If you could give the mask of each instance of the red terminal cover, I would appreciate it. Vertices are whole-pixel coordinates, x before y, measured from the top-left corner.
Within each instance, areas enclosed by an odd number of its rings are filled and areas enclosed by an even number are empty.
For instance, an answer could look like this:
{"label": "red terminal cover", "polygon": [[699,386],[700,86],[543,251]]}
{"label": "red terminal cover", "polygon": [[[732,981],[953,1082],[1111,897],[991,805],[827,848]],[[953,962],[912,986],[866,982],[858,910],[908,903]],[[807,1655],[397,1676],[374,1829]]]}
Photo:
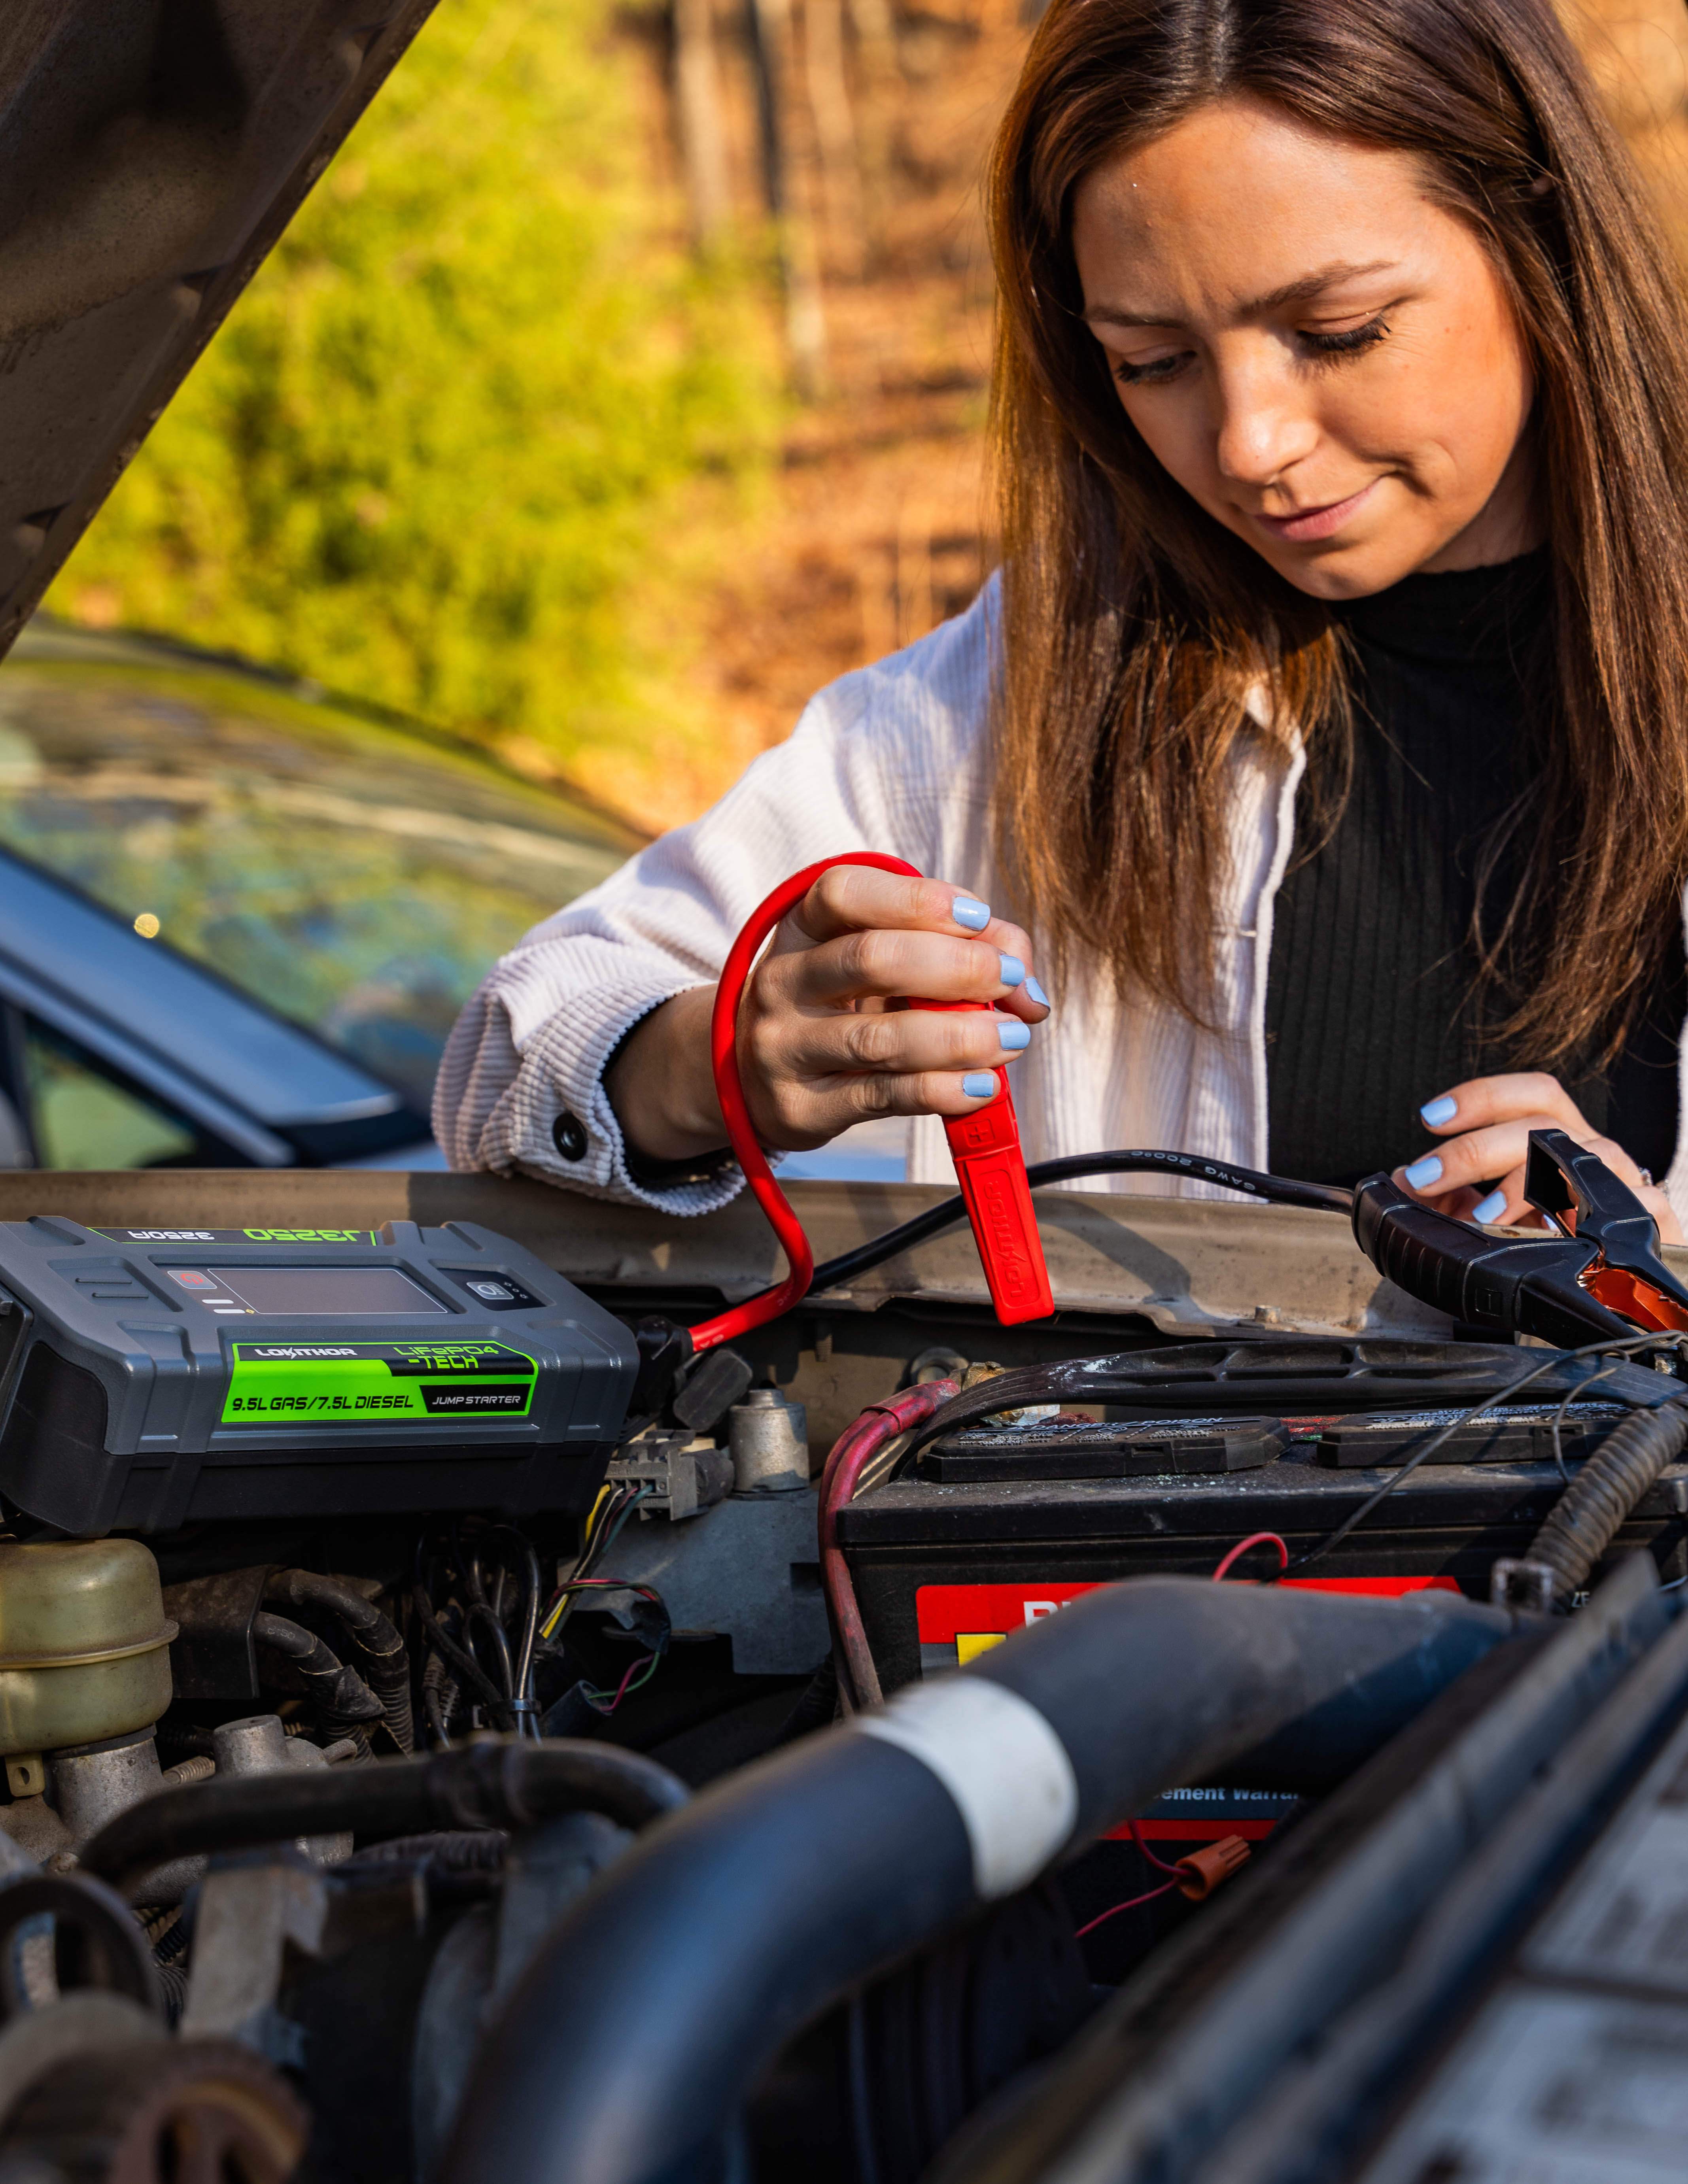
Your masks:
{"label": "red terminal cover", "polygon": [[[1008,1325],[1048,1317],[1055,1306],[1033,1205],[1015,1112],[1004,1069],[995,1071],[1000,1089],[994,1099],[966,1116],[946,1119],[944,1127],[999,1323]],[[989,1004],[935,1002],[911,997],[911,1008],[960,1010],[989,1009]]]}

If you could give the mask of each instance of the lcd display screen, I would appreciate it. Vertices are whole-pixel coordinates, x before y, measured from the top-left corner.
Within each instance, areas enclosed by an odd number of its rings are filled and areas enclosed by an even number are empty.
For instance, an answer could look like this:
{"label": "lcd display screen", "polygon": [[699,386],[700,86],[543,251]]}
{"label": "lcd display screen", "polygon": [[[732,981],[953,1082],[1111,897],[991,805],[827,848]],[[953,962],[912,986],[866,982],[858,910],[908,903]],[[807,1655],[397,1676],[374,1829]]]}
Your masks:
{"label": "lcd display screen", "polygon": [[300,1267],[265,1266],[206,1269],[223,1293],[258,1314],[318,1318],[403,1317],[446,1313],[448,1309],[398,1268],[387,1267]]}

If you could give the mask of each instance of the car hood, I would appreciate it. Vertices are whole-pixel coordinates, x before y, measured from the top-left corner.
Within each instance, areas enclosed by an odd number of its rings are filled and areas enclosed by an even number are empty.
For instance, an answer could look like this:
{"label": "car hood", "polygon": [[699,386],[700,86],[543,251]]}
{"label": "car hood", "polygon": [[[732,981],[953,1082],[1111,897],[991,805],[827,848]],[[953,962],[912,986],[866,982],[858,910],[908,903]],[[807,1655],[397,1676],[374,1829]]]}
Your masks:
{"label": "car hood", "polygon": [[187,371],[432,8],[435,0],[8,0],[0,13],[0,652],[3,655]]}

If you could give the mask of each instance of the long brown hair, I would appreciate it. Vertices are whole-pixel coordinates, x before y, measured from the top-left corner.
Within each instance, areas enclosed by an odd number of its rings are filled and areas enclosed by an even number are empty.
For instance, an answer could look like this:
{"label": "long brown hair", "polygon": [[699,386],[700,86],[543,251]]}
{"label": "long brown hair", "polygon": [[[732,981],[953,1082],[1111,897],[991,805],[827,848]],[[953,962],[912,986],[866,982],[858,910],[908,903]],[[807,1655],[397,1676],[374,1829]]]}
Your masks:
{"label": "long brown hair", "polygon": [[994,432],[1003,524],[1006,658],[995,727],[997,843],[1007,876],[1057,965],[1081,931],[1100,946],[1117,983],[1206,1016],[1216,899],[1224,871],[1226,778],[1251,687],[1265,681],[1284,721],[1298,723],[1330,798],[1340,798],[1350,744],[1341,639],[1326,608],[1296,592],[1170,480],[1128,422],[1089,330],[1068,235],[1072,197],[1083,176],[1223,93],[1251,93],[1333,135],[1422,158],[1443,202],[1466,219],[1491,254],[1529,345],[1538,386],[1534,423],[1555,579],[1557,664],[1552,722],[1535,787],[1510,822],[1522,884],[1492,915],[1481,900],[1476,942],[1485,981],[1501,992],[1506,1036],[1537,1067],[1615,1043],[1672,930],[1688,860],[1688,312],[1644,188],[1547,0],[1056,0],[1041,23],[995,149],[989,206],[1000,298]]}

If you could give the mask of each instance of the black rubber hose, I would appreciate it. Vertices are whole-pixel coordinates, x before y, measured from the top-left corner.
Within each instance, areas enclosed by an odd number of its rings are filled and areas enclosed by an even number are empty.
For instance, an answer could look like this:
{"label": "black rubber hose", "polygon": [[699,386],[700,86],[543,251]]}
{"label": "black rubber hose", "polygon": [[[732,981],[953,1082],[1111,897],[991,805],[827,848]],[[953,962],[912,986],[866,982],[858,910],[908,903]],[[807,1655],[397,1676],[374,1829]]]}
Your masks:
{"label": "black rubber hose", "polygon": [[813,1735],[723,1780],[637,1845],[562,1914],[488,2028],[437,2184],[489,2184],[566,2176],[571,2184],[646,2184],[691,2175],[719,2144],[751,2080],[783,2042],[843,1992],[930,1939],[980,1902],[1005,1897],[1167,1789],[1211,1774],[1270,1738],[1286,1752],[1301,1724],[1311,1746],[1335,1725],[1365,1757],[1516,1627],[1511,1615],[1436,1591],[1393,1602],[1161,1578],[1099,1589],[955,1673],[905,1691],[885,1710]]}
{"label": "black rubber hose", "polygon": [[369,1766],[213,1779],[186,1789],[157,1793],[114,1818],[82,1850],[81,1869],[95,1875],[139,1877],[179,1857],[345,1831],[375,1837],[493,1828],[520,1830],[573,1811],[595,1811],[629,1829],[641,1829],[686,1802],[689,1793],[676,1775],[643,1756],[603,1743],[560,1741],[487,1742],[443,1754],[375,1762]]}
{"label": "black rubber hose", "polygon": [[1545,1565],[1553,1572],[1555,1607],[1566,1611],[1621,1528],[1664,1469],[1688,1443],[1688,1401],[1672,1401],[1656,1410],[1632,1412],[1614,1427],[1559,1498],[1527,1548],[1524,1559]]}
{"label": "black rubber hose", "polygon": [[313,1572],[295,1568],[276,1572],[265,1584],[265,1599],[289,1606],[313,1605],[330,1612],[346,1629],[360,1658],[363,1678],[379,1700],[387,1730],[400,1752],[410,1753],[415,1745],[409,1658],[402,1637],[390,1619],[353,1587]]}
{"label": "black rubber hose", "polygon": [[[1095,1175],[1143,1173],[1172,1173],[1239,1192],[1262,1201],[1351,1214],[1353,1194],[1346,1189],[1306,1183],[1178,1151],[1135,1149],[1067,1156],[1033,1164],[1027,1170],[1028,1184],[1034,1189]],[[958,1195],[816,1268],[811,1286],[811,1295],[839,1285],[966,1218],[965,1201]]]}
{"label": "black rubber hose", "polygon": [[362,1869],[412,1859],[429,1858],[444,1870],[494,1874],[502,1872],[508,1858],[509,1833],[498,1829],[429,1833],[397,1837],[362,1849],[343,1863],[339,1869]]}
{"label": "black rubber hose", "polygon": [[348,1737],[366,1746],[370,1724],[384,1718],[381,1702],[354,1669],[345,1665],[318,1635],[288,1618],[263,1610],[253,1617],[251,1631],[255,1643],[290,1658],[303,1677],[326,1741]]}

